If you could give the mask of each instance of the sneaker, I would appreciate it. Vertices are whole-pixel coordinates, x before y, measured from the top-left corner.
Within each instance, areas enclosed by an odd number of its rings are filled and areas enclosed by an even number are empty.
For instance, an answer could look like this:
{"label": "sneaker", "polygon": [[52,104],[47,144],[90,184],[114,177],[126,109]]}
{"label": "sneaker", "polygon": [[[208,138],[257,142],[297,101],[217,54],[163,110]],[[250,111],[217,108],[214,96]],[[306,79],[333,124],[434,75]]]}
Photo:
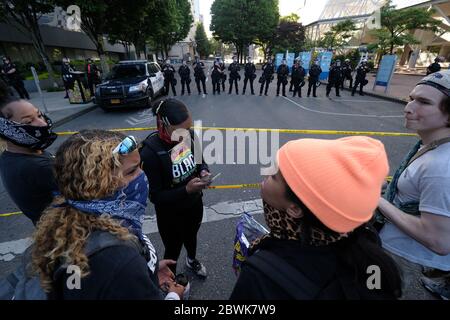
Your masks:
{"label": "sneaker", "polygon": [[441,299],[446,300],[450,300],[450,283],[448,280],[442,279],[431,279],[427,277],[421,277],[421,282],[427,290],[441,297]]}
{"label": "sneaker", "polygon": [[186,260],[186,266],[194,272],[197,276],[201,277],[206,278],[207,274],[205,266],[196,259],[195,259],[190,263],[187,257]]}

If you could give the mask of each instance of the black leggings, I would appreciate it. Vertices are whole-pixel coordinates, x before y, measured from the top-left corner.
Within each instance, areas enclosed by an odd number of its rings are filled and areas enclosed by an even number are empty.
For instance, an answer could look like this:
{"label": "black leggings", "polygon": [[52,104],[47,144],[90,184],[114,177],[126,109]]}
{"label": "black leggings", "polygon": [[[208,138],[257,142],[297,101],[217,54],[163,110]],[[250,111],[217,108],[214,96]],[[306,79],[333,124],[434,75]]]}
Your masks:
{"label": "black leggings", "polygon": [[[173,208],[156,208],[157,224],[161,238],[165,248],[164,259],[178,260],[183,244],[186,249],[188,258],[193,259],[196,257],[197,241],[197,234],[203,218],[203,204],[201,196],[191,207],[175,209]],[[176,266],[173,266],[172,271],[176,272]]]}

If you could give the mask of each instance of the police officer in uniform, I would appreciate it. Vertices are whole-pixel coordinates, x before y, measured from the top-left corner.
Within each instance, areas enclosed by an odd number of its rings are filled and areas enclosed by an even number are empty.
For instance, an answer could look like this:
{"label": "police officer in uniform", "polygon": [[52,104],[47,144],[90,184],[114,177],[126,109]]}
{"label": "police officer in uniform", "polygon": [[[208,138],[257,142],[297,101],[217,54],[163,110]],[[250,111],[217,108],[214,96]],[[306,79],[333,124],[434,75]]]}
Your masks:
{"label": "police officer in uniform", "polygon": [[313,97],[317,97],[316,94],[317,84],[319,80],[319,77],[322,72],[322,70],[319,65],[319,61],[317,59],[311,67],[309,71],[308,88],[307,97],[310,97],[311,89],[312,87],[313,91]]}
{"label": "police officer in uniform", "polygon": [[212,68],[211,76],[213,89],[213,95],[217,94],[215,93],[217,92],[220,96],[220,88],[222,76],[223,72],[220,66],[220,63],[218,59],[214,62],[214,64]]}
{"label": "police officer in uniform", "polygon": [[238,80],[240,80],[240,76],[239,71],[240,71],[240,67],[237,61],[237,57],[233,57],[233,63],[230,64],[228,68],[229,72],[230,70],[229,79],[229,83],[230,85],[229,90],[229,94],[231,94],[232,90],[233,84],[234,82],[236,93],[236,94],[240,94],[238,92]]}
{"label": "police officer in uniform", "polygon": [[352,88],[353,81],[352,74],[353,70],[350,63],[350,59],[345,59],[345,61],[342,67],[343,73],[343,79],[341,83],[341,88],[344,89],[344,82],[347,80],[351,81],[350,82],[349,88]]}
{"label": "police officer in uniform", "polygon": [[254,89],[253,84],[254,80],[256,77],[256,68],[250,57],[247,57],[247,62],[245,65],[245,74],[244,81],[243,94],[242,92],[243,96],[245,93],[248,81],[250,82],[250,84],[251,94],[254,95]]}
{"label": "police officer in uniform", "polygon": [[271,58],[269,58],[267,63],[264,64],[262,68],[263,73],[259,81],[261,83],[260,92],[260,96],[262,96],[262,93],[265,85],[265,96],[267,96],[268,88],[270,83],[273,79],[273,75],[275,71],[275,67],[273,63]]}
{"label": "police officer in uniform", "polygon": [[204,63],[199,60],[198,56],[195,56],[195,61],[193,65],[194,69],[194,74],[199,96],[201,93],[200,82],[202,83],[203,91],[204,94],[207,94],[206,89],[206,77],[204,71],[205,66]]}
{"label": "police officer in uniform", "polygon": [[70,64],[70,59],[66,57],[65,56],[62,60],[62,65],[61,72],[63,83],[65,87],[66,95],[63,99],[68,99],[69,97],[68,93],[71,88],[73,88],[73,85],[75,80],[73,75],[72,74],[73,70],[74,72],[75,70],[74,66]]}
{"label": "police officer in uniform", "polygon": [[185,89],[185,85],[189,96],[191,93],[190,86],[191,80],[190,73],[190,69],[185,60],[183,60],[182,64],[179,69],[178,72],[180,76],[182,89],[181,95],[184,95]]}
{"label": "police officer in uniform", "polygon": [[227,76],[225,72],[226,68],[225,64],[222,59],[219,58],[219,65],[222,72],[221,80],[222,92],[225,92],[225,83],[227,79]]}
{"label": "police officer in uniform", "polygon": [[436,57],[434,61],[434,63],[430,64],[427,68],[427,73],[425,74],[429,75],[429,74],[437,72],[441,70],[441,67],[439,63],[440,62],[440,58],[438,57]]}
{"label": "police officer in uniform", "polygon": [[86,72],[87,80],[89,89],[92,97],[94,97],[95,93],[95,91],[94,86],[100,84],[101,82],[100,70],[90,57],[87,59]]}
{"label": "police officer in uniform", "polygon": [[17,69],[16,65],[13,63],[9,57],[3,57],[3,62],[2,71],[1,69],[2,74],[6,79],[9,85],[11,85],[18,92],[19,96],[23,99],[30,99],[30,98],[29,94],[25,88],[22,77]]}
{"label": "police officer in uniform", "polygon": [[286,95],[285,90],[288,82],[289,68],[286,64],[286,60],[284,59],[283,58],[282,63],[278,68],[277,71],[277,96],[279,96],[280,90],[280,85],[282,85],[282,94],[285,98]]}
{"label": "police officer in uniform", "polygon": [[340,97],[339,90],[340,85],[341,87],[341,83],[343,76],[343,71],[341,66],[341,62],[338,58],[334,63],[333,62],[329,72],[328,83],[326,89],[326,95],[328,98],[332,87],[335,87],[336,93],[336,97]]}
{"label": "police officer in uniform", "polygon": [[164,75],[164,79],[165,91],[166,95],[168,95],[170,90],[169,86],[173,87],[172,88],[173,95],[176,96],[175,83],[175,68],[170,64],[170,60],[166,60],[166,62],[162,69],[162,71]]}
{"label": "police officer in uniform", "polygon": [[370,70],[368,66],[367,65],[367,61],[363,60],[356,70],[355,84],[354,85],[352,92],[352,96],[354,96],[357,87],[360,86],[359,93],[360,95],[364,95],[363,92],[363,86],[367,84],[366,76],[367,74]]}
{"label": "police officer in uniform", "polygon": [[301,62],[300,59],[296,59],[295,62],[294,66],[292,68],[291,79],[292,77],[291,81],[293,84],[293,97],[295,97],[298,91],[298,96],[302,98],[301,89],[301,88],[304,84],[304,78],[306,74],[305,69],[301,66]]}

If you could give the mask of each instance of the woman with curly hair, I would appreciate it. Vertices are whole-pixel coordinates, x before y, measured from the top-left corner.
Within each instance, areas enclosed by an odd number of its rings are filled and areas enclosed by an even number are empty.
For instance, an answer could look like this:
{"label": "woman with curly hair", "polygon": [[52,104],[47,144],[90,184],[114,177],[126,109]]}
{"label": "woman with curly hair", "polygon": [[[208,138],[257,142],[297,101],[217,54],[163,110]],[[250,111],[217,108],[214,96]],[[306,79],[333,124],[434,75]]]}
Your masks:
{"label": "woman with curly hair", "polygon": [[[34,237],[35,242],[32,257],[33,266],[40,276],[41,284],[51,299],[163,299],[162,288],[169,293],[165,299],[180,299],[184,291],[184,287],[175,283],[173,274],[167,266],[175,261],[166,260],[158,261],[154,247],[141,230],[148,192],[148,181],[140,166],[140,157],[134,137],[116,133],[98,130],[86,130],[72,136],[59,147],[55,161],[55,177],[60,194],[56,196],[52,208],[47,209],[38,224]],[[68,270],[78,270],[81,277],[79,286],[70,286]],[[96,246],[100,246],[100,250],[91,250]]]}
{"label": "woman with curly hair", "polygon": [[0,82],[0,141],[3,145],[0,149],[4,150],[0,156],[0,177],[10,197],[23,213],[36,225],[43,211],[53,200],[52,192],[57,190],[53,174],[53,155],[45,150],[56,140],[57,136],[52,130],[52,121],[36,107],[28,101],[11,96],[8,88],[5,84]]}

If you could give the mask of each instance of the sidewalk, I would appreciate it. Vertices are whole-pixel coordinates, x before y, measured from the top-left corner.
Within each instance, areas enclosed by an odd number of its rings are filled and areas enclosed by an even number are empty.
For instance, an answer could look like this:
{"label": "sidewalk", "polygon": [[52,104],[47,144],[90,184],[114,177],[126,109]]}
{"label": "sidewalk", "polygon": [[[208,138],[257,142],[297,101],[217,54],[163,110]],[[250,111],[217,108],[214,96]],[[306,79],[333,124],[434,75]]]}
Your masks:
{"label": "sidewalk", "polygon": [[[47,115],[50,117],[53,122],[55,127],[60,126],[80,116],[93,110],[97,107],[93,102],[91,102],[84,104],[70,104],[68,99],[64,99],[65,91],[59,92],[49,92],[43,91],[44,100],[48,111]],[[31,96],[30,102],[37,107],[43,112],[45,112],[41,97],[38,92],[30,92],[30,98]]]}
{"label": "sidewalk", "polygon": [[402,103],[407,103],[409,100],[409,94],[415,86],[425,75],[421,74],[415,74],[395,73],[392,78],[391,82],[388,89],[387,93],[384,93],[385,87],[377,86],[373,91],[373,86],[376,78],[376,74],[368,74],[367,79],[370,82],[365,86],[364,91],[368,95],[370,95],[385,99]]}

